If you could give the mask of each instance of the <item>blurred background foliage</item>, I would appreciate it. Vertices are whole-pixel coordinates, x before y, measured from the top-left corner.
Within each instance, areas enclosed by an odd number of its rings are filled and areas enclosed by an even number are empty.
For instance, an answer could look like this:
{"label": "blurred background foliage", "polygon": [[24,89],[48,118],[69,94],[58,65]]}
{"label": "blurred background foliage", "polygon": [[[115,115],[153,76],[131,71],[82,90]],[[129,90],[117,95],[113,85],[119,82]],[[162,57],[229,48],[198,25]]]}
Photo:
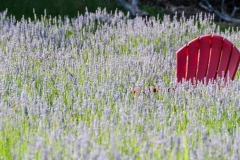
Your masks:
{"label": "blurred background foliage", "polygon": [[33,18],[34,17],[33,12],[33,8],[34,8],[36,15],[39,16],[44,14],[44,10],[46,9],[47,15],[56,16],[60,15],[61,16],[76,17],[78,13],[82,14],[85,13],[87,7],[89,12],[95,12],[98,7],[102,8],[106,8],[108,12],[113,11],[115,11],[117,7],[121,10],[124,9],[120,6],[119,6],[115,0],[0,0],[0,10],[1,12],[5,10],[7,7],[8,11],[8,15],[14,15],[18,20],[22,18],[22,14],[25,17],[29,17]]}
{"label": "blurred background foliage", "polygon": [[[87,6],[89,12],[95,12],[99,6],[101,9],[106,8],[107,12],[115,12],[116,9],[120,10],[127,14],[128,11],[123,8],[118,2],[118,0],[0,0],[0,13],[8,9],[8,16],[13,15],[18,21],[24,16],[26,18],[30,17],[32,19],[34,18],[33,9],[34,9],[38,19],[42,15],[44,15],[44,10],[46,10],[47,15],[51,15],[53,17],[61,15],[62,17],[67,16],[70,18],[75,17],[79,14],[84,14]],[[139,0],[139,5],[140,9],[146,12],[150,15],[155,17],[159,15],[159,18],[162,18],[164,14],[170,14],[172,17],[177,11],[179,14],[180,17],[183,10],[186,17],[191,16],[197,13],[202,12],[208,13],[201,8],[200,8],[198,4],[200,0]],[[230,12],[233,8],[233,6],[240,6],[240,1],[234,0],[224,1],[226,10]],[[217,20],[217,22],[220,26],[222,31],[230,26],[233,26],[233,24],[226,23],[222,21]],[[217,7],[220,5],[223,0],[209,0],[210,3]],[[126,0],[128,2],[132,0]]]}
{"label": "blurred background foliage", "polygon": [[[34,7],[35,12],[38,17],[44,14],[44,9],[46,9],[47,15],[56,16],[60,15],[61,16],[76,17],[78,13],[83,14],[85,13],[87,7],[89,12],[95,12],[99,6],[102,10],[105,7],[108,12],[114,12],[118,7],[118,10],[122,10],[125,14],[126,13],[128,12],[116,1],[118,0],[0,0],[0,12],[4,11],[4,10],[8,9],[8,15],[14,15],[18,20],[22,19],[23,14],[26,19],[27,17],[34,18],[33,9]],[[145,10],[152,15],[155,16],[160,13],[160,16],[163,16],[163,13],[160,7],[156,6],[157,0],[150,1],[142,0],[141,2],[140,0],[141,7],[144,11]]]}

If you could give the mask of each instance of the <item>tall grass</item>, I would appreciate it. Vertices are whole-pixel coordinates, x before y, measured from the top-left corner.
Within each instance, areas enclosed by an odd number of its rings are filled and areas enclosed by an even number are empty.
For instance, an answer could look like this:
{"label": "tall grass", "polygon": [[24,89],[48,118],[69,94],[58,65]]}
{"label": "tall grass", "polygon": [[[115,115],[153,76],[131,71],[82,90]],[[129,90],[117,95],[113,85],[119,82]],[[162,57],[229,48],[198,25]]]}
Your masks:
{"label": "tall grass", "polygon": [[[6,12],[0,13],[0,107],[0,158],[5,159],[238,159],[240,155],[240,116],[239,103],[240,95],[239,70],[234,81],[229,82],[224,88],[212,83],[207,86],[199,84],[196,88],[185,89],[187,82],[177,85],[176,90],[168,92],[168,88],[176,84],[175,68],[176,64],[175,53],[180,47],[195,37],[210,33],[215,33],[227,38],[240,48],[240,32],[227,30],[223,32],[213,23],[212,17],[199,14],[189,19],[183,17],[179,20],[170,21],[169,16],[164,16],[163,20],[153,19],[145,24],[140,18],[130,19],[121,12],[109,14],[104,10],[99,9],[94,13],[87,12],[83,15],[79,15],[74,19],[43,16],[39,19],[16,21],[14,17],[6,16]],[[136,86],[141,87],[148,86],[161,88],[162,92],[141,94],[134,96],[130,89]]]}

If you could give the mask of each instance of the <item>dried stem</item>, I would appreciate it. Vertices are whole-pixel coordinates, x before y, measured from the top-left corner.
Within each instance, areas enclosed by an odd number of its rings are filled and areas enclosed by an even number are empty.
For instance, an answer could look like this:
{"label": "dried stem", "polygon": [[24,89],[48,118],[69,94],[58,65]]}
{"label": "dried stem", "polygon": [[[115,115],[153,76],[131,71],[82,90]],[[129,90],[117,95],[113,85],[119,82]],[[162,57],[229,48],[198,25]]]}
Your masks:
{"label": "dried stem", "polygon": [[235,15],[236,11],[238,11],[240,8],[238,8],[234,6],[234,8],[230,16],[226,11],[224,7],[224,4],[225,0],[222,0],[221,7],[221,12],[216,9],[213,7],[212,6],[208,0],[203,0],[198,3],[199,5],[199,6],[208,11],[211,12],[215,13],[217,16],[226,21],[229,22],[240,24],[240,19],[234,18],[233,16]]}

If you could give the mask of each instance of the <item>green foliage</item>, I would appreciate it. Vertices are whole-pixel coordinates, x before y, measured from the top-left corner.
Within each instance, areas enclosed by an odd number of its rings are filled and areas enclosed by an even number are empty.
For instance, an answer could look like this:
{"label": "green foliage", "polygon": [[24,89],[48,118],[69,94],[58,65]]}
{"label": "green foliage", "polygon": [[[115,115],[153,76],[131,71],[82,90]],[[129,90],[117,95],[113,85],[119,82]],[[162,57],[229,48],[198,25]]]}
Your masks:
{"label": "green foliage", "polygon": [[163,10],[159,7],[158,6],[150,5],[142,5],[141,8],[143,10],[150,14],[152,16],[156,18],[162,18],[164,14]]}
{"label": "green foliage", "polygon": [[80,14],[84,14],[87,6],[87,8],[89,12],[95,12],[99,6],[101,8],[106,8],[108,12],[112,11],[113,12],[117,9],[115,8],[124,9],[120,6],[119,6],[115,0],[84,0],[86,1],[80,0],[9,0],[5,0],[1,2],[0,8],[0,12],[4,11],[7,7],[8,9],[8,15],[14,15],[18,20],[22,19],[23,14],[25,18],[29,17],[34,18],[33,9],[34,9],[36,14],[40,19],[40,15],[44,15],[44,10],[46,10],[47,16],[51,15],[53,17],[57,16],[61,16],[76,17],[78,13]]}

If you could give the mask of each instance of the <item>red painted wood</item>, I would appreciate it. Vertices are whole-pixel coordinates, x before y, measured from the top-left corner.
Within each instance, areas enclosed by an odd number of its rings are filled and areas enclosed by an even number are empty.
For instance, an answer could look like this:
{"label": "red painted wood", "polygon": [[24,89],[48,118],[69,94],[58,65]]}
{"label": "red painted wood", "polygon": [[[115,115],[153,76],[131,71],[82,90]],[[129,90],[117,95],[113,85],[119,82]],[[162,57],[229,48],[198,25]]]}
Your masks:
{"label": "red painted wood", "polygon": [[176,54],[177,60],[177,67],[176,65],[177,72],[176,70],[177,74],[176,72],[177,76],[177,80],[178,82],[182,82],[182,79],[185,79],[186,72],[186,68],[187,54],[187,45],[183,46],[182,48],[177,51],[177,56]]}
{"label": "red painted wood", "polygon": [[234,46],[233,45],[231,57],[229,63],[229,65],[227,71],[227,75],[226,73],[225,78],[228,78],[228,75],[230,79],[233,80],[235,76],[236,72],[237,71],[240,59],[240,53],[236,47]]}
{"label": "red painted wood", "polygon": [[[238,49],[230,42],[222,37],[217,35],[205,35],[201,37],[194,39],[177,51],[176,57],[177,61],[176,72],[178,82],[182,82],[183,79],[194,81],[192,80],[197,77],[198,80],[203,80],[206,76],[207,84],[210,80],[214,80],[218,77],[222,77],[222,72],[224,72],[224,77],[226,82],[227,75],[232,81],[234,79],[240,60],[240,53]],[[148,92],[156,92],[160,91],[156,88],[148,88]],[[137,88],[133,88],[132,90],[136,95],[141,90]],[[176,90],[173,88],[171,88],[167,91]],[[145,91],[142,92],[145,93]]]}
{"label": "red painted wood", "polygon": [[237,71],[240,59],[240,52],[234,47],[232,43],[222,37],[218,35],[204,35],[189,42],[187,46],[182,47],[177,53],[177,76],[178,82],[182,82],[182,79],[190,80],[193,82],[194,77],[198,80],[203,81],[206,76],[207,84],[211,80],[215,80],[217,76],[222,78],[222,72],[224,77],[228,76],[233,80]]}
{"label": "red painted wood", "polygon": [[200,49],[200,53],[199,57],[197,73],[197,78],[195,78],[199,81],[202,81],[203,83],[203,81],[206,76],[208,68],[209,56],[210,54],[211,40],[212,35],[204,35],[206,36],[201,36],[199,40]]}
{"label": "red painted wood", "polygon": [[195,39],[190,42],[189,42],[188,46],[188,50],[187,67],[187,71],[186,80],[191,80],[192,83],[193,81],[196,76],[197,67],[198,63],[199,45],[199,39],[197,38]]}
{"label": "red painted wood", "polygon": [[230,43],[227,39],[223,39],[222,49],[222,53],[220,59],[219,67],[218,68],[217,77],[221,77],[219,78],[225,77],[225,76],[227,69],[230,57],[231,57],[232,46],[233,46],[231,42]]}
{"label": "red painted wood", "polygon": [[[210,35],[205,35],[195,39],[189,42],[187,46],[182,47],[177,53],[177,76],[178,82],[182,82],[182,79],[190,80],[193,82],[194,77],[198,80],[203,81],[206,76],[207,84],[211,80],[215,80],[217,76],[222,78],[222,73],[224,73],[224,78],[228,73],[231,79],[233,79],[236,73],[240,59],[240,52],[235,48],[232,43],[220,36],[216,35],[212,35],[208,34]],[[232,48],[234,48],[233,51],[232,53]]]}
{"label": "red painted wood", "polygon": [[213,35],[212,38],[211,50],[210,57],[208,70],[206,78],[208,84],[209,80],[214,80],[216,78],[217,72],[218,67],[221,54],[222,47],[222,43],[223,39],[222,37],[217,35]]}
{"label": "red painted wood", "polygon": [[158,92],[157,88],[153,88],[152,91],[154,92]]}

